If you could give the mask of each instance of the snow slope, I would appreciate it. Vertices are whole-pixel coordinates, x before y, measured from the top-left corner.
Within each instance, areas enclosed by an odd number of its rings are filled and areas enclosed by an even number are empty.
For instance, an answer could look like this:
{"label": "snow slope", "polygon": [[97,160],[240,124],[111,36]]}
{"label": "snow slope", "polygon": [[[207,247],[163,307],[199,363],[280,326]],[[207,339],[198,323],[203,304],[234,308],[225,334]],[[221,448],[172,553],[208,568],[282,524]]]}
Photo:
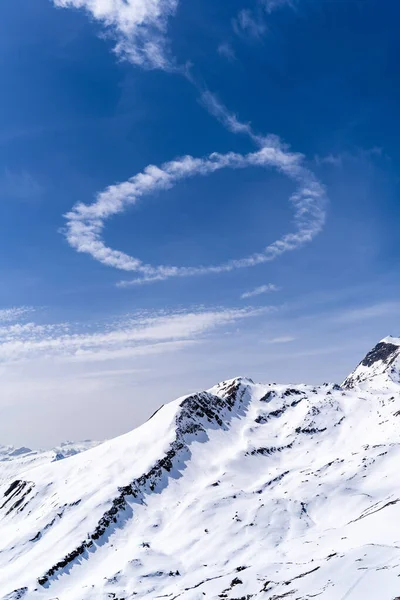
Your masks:
{"label": "snow slope", "polygon": [[284,600],[394,600],[400,596],[400,394],[400,340],[388,337],[379,344],[341,386],[329,384],[323,386],[259,384],[243,377],[220,383],[210,390],[179,399],[161,408],[148,422],[132,432],[64,460],[39,464],[4,481],[0,461],[0,599],[99,600],[177,599]]}
{"label": "snow slope", "polygon": [[82,442],[64,442],[59,446],[47,451],[39,450],[35,450],[25,447],[4,446],[0,445],[0,480],[2,484],[15,478],[34,467],[64,459],[97,446],[100,442],[86,440]]}

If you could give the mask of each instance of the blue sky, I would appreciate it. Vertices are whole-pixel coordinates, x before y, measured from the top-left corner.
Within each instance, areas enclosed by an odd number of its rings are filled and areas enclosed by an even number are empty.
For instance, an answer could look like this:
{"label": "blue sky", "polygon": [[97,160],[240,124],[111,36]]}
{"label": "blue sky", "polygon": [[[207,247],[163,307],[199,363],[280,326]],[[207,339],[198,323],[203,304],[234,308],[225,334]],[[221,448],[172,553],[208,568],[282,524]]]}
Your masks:
{"label": "blue sky", "polygon": [[[135,426],[160,404],[179,395],[241,373],[262,380],[308,381],[341,380],[376,340],[397,331],[399,316],[399,128],[400,80],[398,72],[400,5],[394,0],[233,0],[229,2],[159,0],[150,5],[143,0],[14,0],[2,6],[0,24],[0,270],[2,281],[0,308],[0,369],[3,381],[1,441],[47,446],[63,438],[108,437]],[[110,420],[110,397],[117,410]]]}

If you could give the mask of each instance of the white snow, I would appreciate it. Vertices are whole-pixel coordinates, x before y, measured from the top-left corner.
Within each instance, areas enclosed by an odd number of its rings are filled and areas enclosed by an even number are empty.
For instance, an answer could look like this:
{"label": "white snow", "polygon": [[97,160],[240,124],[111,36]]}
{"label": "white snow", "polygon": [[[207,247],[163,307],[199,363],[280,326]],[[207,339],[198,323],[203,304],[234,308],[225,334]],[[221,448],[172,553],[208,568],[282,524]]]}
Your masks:
{"label": "white snow", "polygon": [[4,446],[0,445],[0,481],[3,484],[9,480],[14,480],[21,474],[35,467],[45,464],[63,459],[97,446],[100,442],[87,440],[80,442],[64,442],[61,445],[50,450],[35,450],[25,447],[16,448],[13,446]]}
{"label": "white snow", "polygon": [[380,353],[381,345],[363,367],[361,381],[357,369],[348,379],[352,385],[343,387],[327,384],[322,386],[259,384],[243,377],[221,383],[208,391],[179,399],[161,408],[148,422],[130,433],[60,461],[26,459],[28,452],[8,460],[7,451],[0,447],[0,599],[5,600],[104,600],[174,599],[287,600],[395,600],[400,594],[400,489],[398,484],[400,457],[400,384],[395,375],[399,368],[399,358]]}
{"label": "white snow", "polygon": [[382,343],[390,343],[395,345],[400,346],[400,339],[399,337],[388,336],[380,341],[384,342]]}

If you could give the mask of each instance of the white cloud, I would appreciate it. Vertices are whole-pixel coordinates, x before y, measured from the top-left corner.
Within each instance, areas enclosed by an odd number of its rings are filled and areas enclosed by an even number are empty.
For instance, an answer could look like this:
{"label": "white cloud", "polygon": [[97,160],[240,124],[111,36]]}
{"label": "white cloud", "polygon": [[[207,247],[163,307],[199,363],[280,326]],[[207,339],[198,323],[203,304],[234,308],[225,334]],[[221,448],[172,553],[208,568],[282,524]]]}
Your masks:
{"label": "white cloud", "polygon": [[3,323],[0,335],[0,372],[1,382],[0,409],[6,417],[0,421],[0,439],[5,443],[32,445],[54,445],[64,439],[101,439],[119,434],[140,424],[162,404],[184,394],[210,387],[219,380],[241,374],[243,357],[251,363],[248,352],[244,352],[242,346],[257,323],[266,321],[273,308],[254,309],[248,308],[198,308],[177,312],[140,312],[99,323],[40,324],[34,323]]}
{"label": "white cloud", "polygon": [[198,310],[149,316],[137,315],[123,320],[116,326],[105,325],[102,329],[83,333],[75,330],[74,326],[63,323],[59,324],[39,325],[34,323],[20,324],[0,328],[0,362],[35,359],[41,357],[85,361],[94,361],[116,359],[175,351],[196,342],[208,333],[219,327],[227,326],[246,318],[258,316],[265,313],[267,309],[230,309]]}
{"label": "white cloud", "polygon": [[241,9],[236,18],[233,22],[233,29],[237,34],[244,33],[252,37],[257,38],[261,36],[265,32],[266,28],[265,24],[262,18],[261,18],[252,11],[248,9]]}
{"label": "white cloud", "polygon": [[218,53],[230,61],[232,61],[236,60],[236,56],[234,51],[232,47],[229,43],[226,42],[222,43],[218,46]]}
{"label": "white cloud", "polygon": [[64,332],[68,330],[68,325],[64,324],[52,325],[41,325],[31,322],[26,323],[17,323],[10,325],[0,327],[0,343],[7,341],[17,340],[28,337],[31,339],[40,339],[45,334],[53,334],[56,332]]}
{"label": "white cloud", "polygon": [[269,340],[268,339],[268,343],[273,344],[277,344],[288,343],[292,342],[296,340],[296,338],[292,336],[281,336],[273,338]]}
{"label": "white cloud", "polygon": [[22,306],[24,307],[14,307],[10,308],[0,309],[0,322],[12,322],[34,311],[35,310],[31,307]]}
{"label": "white cloud", "polygon": [[266,12],[270,13],[280,8],[287,7],[295,8],[294,7],[294,0],[261,0],[261,3],[266,11]]}
{"label": "white cloud", "polygon": [[165,36],[169,17],[175,14],[178,4],[178,0],[53,0],[55,5],[61,7],[70,7],[84,9],[95,19],[99,21],[109,29],[117,41],[116,52],[125,57],[132,63],[148,68],[160,68],[166,70],[172,68],[172,63],[168,57],[167,44]]}
{"label": "white cloud", "polygon": [[[231,152],[224,154],[214,152],[207,157],[197,158],[188,155],[158,166],[150,165],[141,173],[122,183],[111,186],[97,195],[92,205],[77,203],[67,215],[66,238],[71,246],[79,252],[88,254],[103,264],[124,271],[135,272],[140,276],[132,281],[120,282],[122,286],[165,280],[169,278],[227,272],[240,268],[245,268],[272,261],[285,252],[294,250],[311,241],[321,230],[325,221],[325,190],[312,173],[304,165],[304,156],[288,151],[276,136],[261,136],[254,133],[250,124],[241,122],[222,105],[209,91],[203,93],[202,101],[209,111],[231,131],[247,135],[260,147],[257,151],[245,154]],[[144,263],[138,258],[106,246],[102,238],[106,220],[112,216],[122,213],[128,206],[133,205],[150,193],[169,189],[181,180],[199,175],[204,176],[225,168],[242,169],[252,166],[276,169],[291,179],[296,185],[296,190],[290,198],[294,211],[295,230],[249,256],[210,266],[181,267],[174,265],[153,265]]]}
{"label": "white cloud", "polygon": [[201,93],[200,100],[201,103],[211,115],[215,117],[224,127],[233,133],[246,135],[257,145],[261,147],[265,145],[279,146],[280,142],[279,138],[276,136],[261,136],[255,133],[252,128],[251,123],[244,123],[239,120],[235,114],[228,111],[226,107],[218,100],[217,96],[208,90],[206,90]]}
{"label": "white cloud", "polygon": [[[212,92],[202,90],[201,101],[208,111],[233,133],[246,134],[260,149],[245,155],[231,152],[224,154],[214,152],[204,157],[196,158],[189,155],[164,163],[161,167],[150,165],[127,181],[110,186],[98,194],[92,204],[77,203],[65,216],[67,221],[65,233],[68,242],[77,252],[85,253],[103,264],[123,271],[137,273],[135,279],[118,283],[122,287],[165,280],[169,278],[227,272],[272,261],[285,252],[297,249],[314,238],[322,229],[325,219],[325,190],[310,170],[305,167],[302,154],[290,152],[277,136],[272,135],[262,136],[255,133],[249,123],[243,123],[222,104]],[[149,194],[171,188],[183,179],[199,175],[206,176],[224,168],[241,169],[252,166],[276,169],[291,179],[297,187],[290,199],[294,212],[294,230],[249,256],[208,266],[183,267],[176,265],[153,265],[144,263],[141,259],[107,246],[103,240],[103,233],[107,219],[120,213]],[[165,35],[168,18],[175,13],[179,0],[52,0],[57,6],[81,8],[86,9],[93,17],[112,29],[118,39],[117,52],[124,54],[133,63],[152,68],[171,69],[172,62],[165,55]],[[242,28],[254,28],[250,11],[242,10],[237,20]],[[271,0],[263,7],[270,11],[283,3]],[[186,69],[187,79],[198,88],[196,82]]]}
{"label": "white cloud", "polygon": [[294,9],[297,2],[297,0],[258,0],[255,9],[253,10],[246,8],[239,11],[236,18],[232,22],[233,29],[237,35],[245,35],[256,39],[261,37],[267,30],[267,25],[265,13],[269,15],[279,9],[286,7]]}
{"label": "white cloud", "polygon": [[246,299],[249,298],[268,293],[280,291],[278,290],[281,289],[274,284],[267,284],[265,285],[259,286],[250,291],[244,292],[241,296],[242,299]]}

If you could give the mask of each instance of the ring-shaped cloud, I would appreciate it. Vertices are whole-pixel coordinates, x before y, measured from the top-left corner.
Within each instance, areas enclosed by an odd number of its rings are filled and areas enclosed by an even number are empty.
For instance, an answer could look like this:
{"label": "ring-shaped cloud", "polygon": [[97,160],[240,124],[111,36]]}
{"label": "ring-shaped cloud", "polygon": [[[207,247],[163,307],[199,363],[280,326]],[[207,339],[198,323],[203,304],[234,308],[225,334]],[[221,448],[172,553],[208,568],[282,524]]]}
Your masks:
{"label": "ring-shaped cloud", "polygon": [[[197,158],[186,156],[166,163],[159,167],[151,165],[127,181],[109,187],[99,194],[91,205],[77,203],[70,212],[65,215],[67,220],[66,235],[69,244],[79,252],[87,253],[102,264],[129,272],[136,272],[140,277],[124,284],[161,280],[174,277],[226,272],[271,261],[283,253],[297,248],[307,242],[311,241],[322,228],[325,220],[325,192],[323,187],[303,164],[302,155],[286,151],[280,147],[269,145],[249,154],[229,153],[224,154],[214,153],[204,158]],[[122,212],[129,206],[138,202],[142,197],[157,191],[169,189],[181,180],[198,175],[204,176],[225,168],[240,169],[252,166],[274,168],[291,178],[296,184],[296,189],[290,198],[294,211],[294,230],[260,250],[248,256],[214,265],[186,267],[175,265],[153,265],[144,263],[141,259],[107,246],[103,239],[103,233],[107,219]]]}

